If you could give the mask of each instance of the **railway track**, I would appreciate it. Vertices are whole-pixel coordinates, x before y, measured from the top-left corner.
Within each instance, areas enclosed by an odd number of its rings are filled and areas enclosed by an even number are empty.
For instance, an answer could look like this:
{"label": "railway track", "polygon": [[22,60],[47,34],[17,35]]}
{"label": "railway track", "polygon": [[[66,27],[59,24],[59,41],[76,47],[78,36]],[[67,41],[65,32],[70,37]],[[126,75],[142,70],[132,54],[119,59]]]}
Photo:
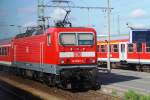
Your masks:
{"label": "railway track", "polygon": [[[56,97],[60,98],[60,100],[121,100],[121,98],[112,96],[112,95],[105,94],[101,92],[98,90],[99,91],[89,90],[90,91],[85,90],[79,91],[81,90],[75,91],[71,91],[65,90],[58,88],[53,87],[49,87],[41,83],[31,80],[27,79],[23,79],[20,77],[12,75],[8,77],[8,74],[2,74],[2,76],[6,78],[14,81],[19,83],[27,85],[30,89],[31,87],[36,89],[36,91],[39,91],[43,93],[44,94],[48,94],[53,96]],[[31,100],[29,99],[20,99],[23,100]],[[33,99],[36,100],[38,99]],[[48,100],[50,99],[45,99]],[[41,97],[40,95],[39,97]]]}
{"label": "railway track", "polygon": [[[7,94],[7,96],[12,96],[13,97],[12,100],[15,100],[13,99],[18,100],[26,100],[20,96],[16,93],[5,87],[1,85],[0,84],[0,89],[3,94]],[[5,96],[4,98],[6,98]]]}
{"label": "railway track", "polygon": [[5,92],[6,94],[10,94],[7,96],[11,96],[15,98],[13,99],[10,100],[42,100],[40,98],[36,97],[29,93],[20,89],[8,84],[8,83],[1,81],[0,82],[0,87],[1,91]]}

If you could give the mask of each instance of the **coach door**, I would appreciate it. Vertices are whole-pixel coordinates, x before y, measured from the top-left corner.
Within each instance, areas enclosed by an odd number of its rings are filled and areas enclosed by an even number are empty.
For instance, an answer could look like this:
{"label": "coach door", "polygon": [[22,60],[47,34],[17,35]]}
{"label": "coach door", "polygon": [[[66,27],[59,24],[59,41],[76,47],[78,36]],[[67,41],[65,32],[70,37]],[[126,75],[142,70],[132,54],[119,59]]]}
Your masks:
{"label": "coach door", "polygon": [[121,61],[126,60],[127,57],[126,56],[127,52],[126,45],[127,47],[126,43],[123,43],[119,44],[119,52],[120,60],[123,60]]}

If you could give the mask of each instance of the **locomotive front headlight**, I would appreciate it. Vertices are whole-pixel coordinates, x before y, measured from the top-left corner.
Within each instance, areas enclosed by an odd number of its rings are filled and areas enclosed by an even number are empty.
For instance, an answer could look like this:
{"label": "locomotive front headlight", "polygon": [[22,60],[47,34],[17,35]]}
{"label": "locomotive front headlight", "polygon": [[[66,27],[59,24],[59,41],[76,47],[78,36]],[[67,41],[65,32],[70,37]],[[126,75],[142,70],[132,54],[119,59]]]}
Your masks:
{"label": "locomotive front headlight", "polygon": [[64,64],[65,62],[62,58],[60,61],[61,64]]}
{"label": "locomotive front headlight", "polygon": [[91,63],[95,63],[96,62],[94,58],[93,60],[92,58]]}

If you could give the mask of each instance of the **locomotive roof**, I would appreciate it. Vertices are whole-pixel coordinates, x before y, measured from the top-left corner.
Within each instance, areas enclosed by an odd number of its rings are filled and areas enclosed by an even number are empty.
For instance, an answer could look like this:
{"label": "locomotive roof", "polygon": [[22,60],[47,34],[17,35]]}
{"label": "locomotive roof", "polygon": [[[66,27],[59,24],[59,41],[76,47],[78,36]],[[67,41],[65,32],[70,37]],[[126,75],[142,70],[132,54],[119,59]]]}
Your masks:
{"label": "locomotive roof", "polygon": [[56,29],[66,29],[66,28],[70,29],[77,28],[87,29],[91,29],[93,28],[83,27],[52,27],[48,28],[43,31],[43,29],[37,28],[33,28],[29,30],[27,29],[25,33],[17,34],[15,37],[16,39],[19,38],[27,37],[35,35],[43,34],[45,30]]}

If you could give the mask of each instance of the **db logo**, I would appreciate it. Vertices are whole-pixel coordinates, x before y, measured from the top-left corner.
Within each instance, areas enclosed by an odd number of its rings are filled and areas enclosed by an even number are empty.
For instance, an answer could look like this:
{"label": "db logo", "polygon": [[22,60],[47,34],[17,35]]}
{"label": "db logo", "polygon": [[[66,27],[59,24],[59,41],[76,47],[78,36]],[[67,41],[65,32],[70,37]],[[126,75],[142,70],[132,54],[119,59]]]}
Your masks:
{"label": "db logo", "polygon": [[74,57],[81,57],[81,52],[74,52]]}

